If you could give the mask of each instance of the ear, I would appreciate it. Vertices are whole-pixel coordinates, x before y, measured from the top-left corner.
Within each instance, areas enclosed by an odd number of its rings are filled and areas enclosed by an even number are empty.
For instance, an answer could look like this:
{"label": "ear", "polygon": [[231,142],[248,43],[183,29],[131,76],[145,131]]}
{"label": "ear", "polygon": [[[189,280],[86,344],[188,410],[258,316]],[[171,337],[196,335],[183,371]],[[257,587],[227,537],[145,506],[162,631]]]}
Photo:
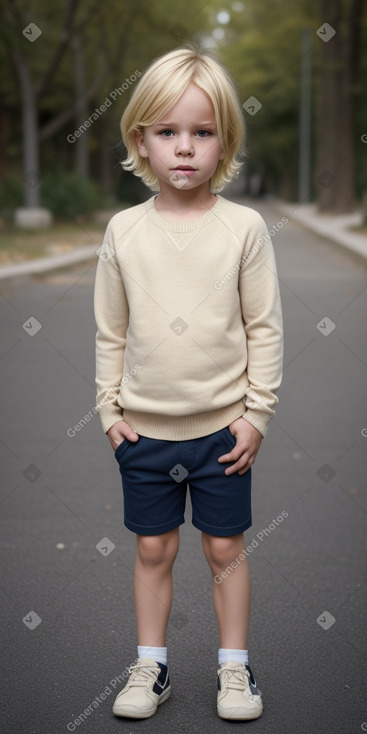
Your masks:
{"label": "ear", "polygon": [[138,150],[139,153],[141,157],[146,158],[149,156],[148,152],[145,145],[144,138],[143,134],[139,131],[135,131],[135,139]]}
{"label": "ear", "polygon": [[222,149],[221,152],[219,156],[218,160],[223,160],[225,156],[225,153]]}

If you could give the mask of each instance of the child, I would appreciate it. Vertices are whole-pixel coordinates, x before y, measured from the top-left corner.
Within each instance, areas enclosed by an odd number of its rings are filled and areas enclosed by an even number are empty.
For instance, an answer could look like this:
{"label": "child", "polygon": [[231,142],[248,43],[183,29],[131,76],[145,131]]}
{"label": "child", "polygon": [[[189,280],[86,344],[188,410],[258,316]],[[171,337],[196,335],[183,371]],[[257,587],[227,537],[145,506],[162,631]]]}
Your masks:
{"label": "child", "polygon": [[[213,577],[213,596],[220,637],[217,706],[221,719],[255,719],[263,713],[261,695],[248,662],[247,641],[250,607],[250,581],[243,532],[251,526],[251,468],[278,400],[275,393],[280,384],[282,364],[282,319],[276,268],[270,239],[264,221],[255,210],[229,201],[217,194],[242,166],[237,158],[244,142],[244,122],[234,86],[225,69],[208,54],[186,46],[159,57],[142,76],[123,115],[120,130],[129,155],[123,165],[159,194],[114,216],[108,225],[97,268],[95,288],[97,406],[122,476],[125,526],[137,535],[134,588],[138,643],[136,663],[129,668],[130,679],[113,704],[114,715],[135,718],[149,718],[171,694],[167,663],[166,633],[172,600],[172,567],[179,548],[179,526],[183,523],[187,485],[190,489],[194,526],[201,531],[203,550]],[[234,573],[223,574],[223,570],[236,560]]]}

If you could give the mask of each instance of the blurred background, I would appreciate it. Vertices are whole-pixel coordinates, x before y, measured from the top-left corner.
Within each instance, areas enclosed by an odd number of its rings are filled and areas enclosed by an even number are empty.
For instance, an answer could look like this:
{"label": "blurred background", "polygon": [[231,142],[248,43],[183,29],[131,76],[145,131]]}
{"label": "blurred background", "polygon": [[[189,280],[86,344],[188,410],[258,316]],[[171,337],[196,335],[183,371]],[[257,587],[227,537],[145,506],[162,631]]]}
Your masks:
{"label": "blurred background", "polygon": [[[362,85],[367,76],[367,4],[360,0],[240,0],[231,1],[163,0],[111,0],[105,3],[80,0],[52,3],[36,0],[31,5],[25,0],[4,0],[1,26],[0,111],[0,251],[7,262],[10,246],[18,247],[14,222],[26,228],[51,226],[51,219],[41,214],[34,220],[23,211],[42,207],[52,214],[52,221],[71,237],[68,221],[81,224],[92,217],[96,229],[105,225],[105,216],[99,225],[97,211],[118,209],[144,200],[152,193],[134,176],[123,171],[119,163],[124,154],[118,124],[136,81],[154,57],[190,41],[214,53],[227,67],[235,80],[247,125],[247,154],[244,168],[237,185],[238,193],[254,196],[272,195],[291,202],[316,202],[320,211],[342,213],[367,210],[367,99]],[[42,253],[42,237],[33,242],[31,237],[25,246],[29,258]]]}

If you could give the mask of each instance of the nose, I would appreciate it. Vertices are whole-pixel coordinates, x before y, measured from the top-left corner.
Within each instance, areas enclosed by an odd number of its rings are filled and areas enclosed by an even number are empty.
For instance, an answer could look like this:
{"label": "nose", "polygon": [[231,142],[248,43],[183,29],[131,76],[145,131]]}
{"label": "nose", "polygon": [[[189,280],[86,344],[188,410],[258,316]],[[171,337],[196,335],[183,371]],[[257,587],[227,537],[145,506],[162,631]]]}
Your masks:
{"label": "nose", "polygon": [[190,135],[180,135],[177,141],[176,150],[176,155],[182,155],[186,156],[189,155],[193,155],[193,147]]}

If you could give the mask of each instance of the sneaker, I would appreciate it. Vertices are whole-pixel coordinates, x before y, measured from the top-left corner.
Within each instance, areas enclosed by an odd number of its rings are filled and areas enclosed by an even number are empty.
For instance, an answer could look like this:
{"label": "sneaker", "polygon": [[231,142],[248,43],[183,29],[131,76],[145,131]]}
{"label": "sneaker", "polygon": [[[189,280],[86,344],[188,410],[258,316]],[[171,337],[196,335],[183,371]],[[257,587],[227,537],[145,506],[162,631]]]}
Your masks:
{"label": "sneaker", "polygon": [[171,688],[167,666],[161,663],[158,663],[151,658],[139,658],[136,663],[130,666],[129,670],[130,676],[124,688],[117,696],[113,705],[113,713],[117,716],[133,718],[147,718],[152,716],[156,713],[158,706],[166,700],[170,695]]}
{"label": "sneaker", "polygon": [[220,718],[235,720],[251,720],[260,717],[263,712],[261,693],[256,684],[256,681],[249,665],[245,665],[237,662],[226,662],[221,665],[217,672],[218,676],[217,710]]}

